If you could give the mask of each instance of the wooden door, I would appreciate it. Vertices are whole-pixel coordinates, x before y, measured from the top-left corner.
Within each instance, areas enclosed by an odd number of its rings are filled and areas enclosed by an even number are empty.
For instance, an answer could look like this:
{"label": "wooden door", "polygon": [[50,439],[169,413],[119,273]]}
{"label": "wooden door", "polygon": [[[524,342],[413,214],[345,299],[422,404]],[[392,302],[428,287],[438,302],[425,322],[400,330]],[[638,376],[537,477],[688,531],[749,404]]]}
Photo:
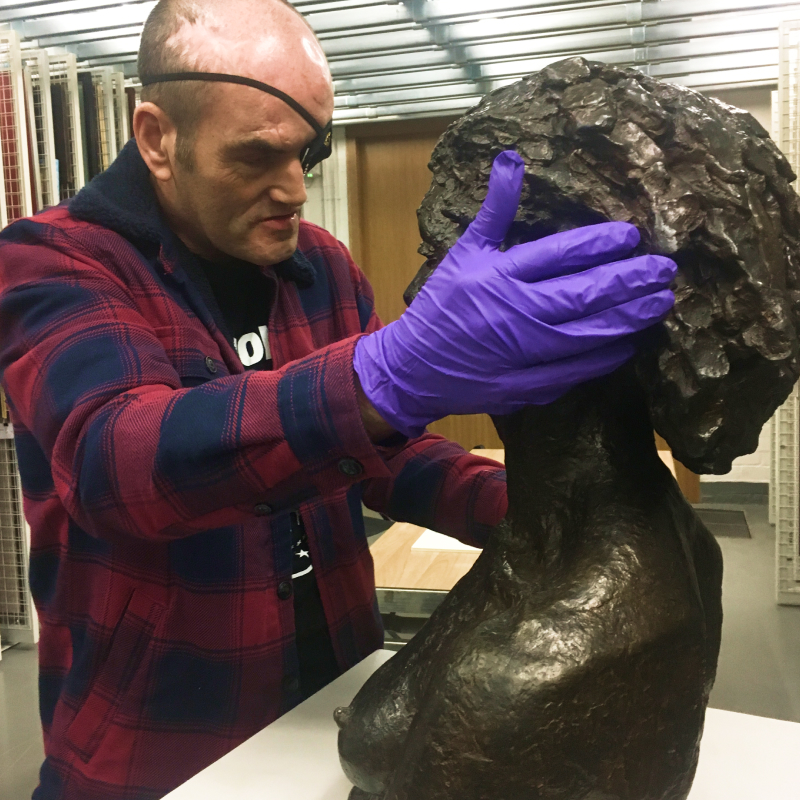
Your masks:
{"label": "wooden door", "polygon": [[[427,165],[434,146],[450,121],[449,117],[429,120],[351,126],[347,128],[350,241],[352,253],[375,290],[377,314],[386,323],[397,319],[405,309],[402,295],[424,261],[417,251],[421,242],[417,222],[416,211],[429,187],[431,178]],[[490,448],[503,447],[488,415],[447,418],[430,426],[430,430],[457,442],[468,450],[480,445]]]}
{"label": "wooden door", "polygon": [[[680,462],[675,459],[675,477],[686,499],[691,503],[699,503],[701,500],[701,486],[700,477],[692,472]],[[657,448],[660,451],[669,451],[670,447],[664,439],[655,433]]]}

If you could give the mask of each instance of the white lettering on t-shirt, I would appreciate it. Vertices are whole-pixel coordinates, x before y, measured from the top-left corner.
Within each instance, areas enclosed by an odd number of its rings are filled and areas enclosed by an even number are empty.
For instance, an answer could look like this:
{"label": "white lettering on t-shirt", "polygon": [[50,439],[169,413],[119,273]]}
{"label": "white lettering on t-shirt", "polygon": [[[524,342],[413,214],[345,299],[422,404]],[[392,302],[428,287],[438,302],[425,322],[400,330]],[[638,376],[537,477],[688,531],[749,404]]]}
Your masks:
{"label": "white lettering on t-shirt", "polygon": [[252,366],[261,362],[265,355],[265,351],[262,340],[258,334],[254,333],[247,333],[238,340],[237,346],[238,354],[243,366],[248,367]]}
{"label": "white lettering on t-shirt", "polygon": [[243,336],[239,339],[234,338],[233,343],[234,349],[236,349],[243,366],[248,367],[259,364],[263,358],[269,363],[272,359],[268,336],[268,330],[267,326],[259,326],[258,333],[250,333]]}
{"label": "white lettering on t-shirt", "polygon": [[272,359],[270,347],[268,337],[268,330],[266,325],[261,325],[263,326],[259,326],[259,331],[263,345],[265,353],[265,357],[268,361]]}

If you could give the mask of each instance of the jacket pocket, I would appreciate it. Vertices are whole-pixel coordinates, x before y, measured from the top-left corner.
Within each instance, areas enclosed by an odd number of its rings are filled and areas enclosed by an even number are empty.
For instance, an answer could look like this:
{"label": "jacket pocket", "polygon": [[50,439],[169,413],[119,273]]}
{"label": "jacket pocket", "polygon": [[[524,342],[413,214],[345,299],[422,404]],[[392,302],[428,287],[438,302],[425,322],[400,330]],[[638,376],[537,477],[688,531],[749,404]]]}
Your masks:
{"label": "jacket pocket", "polygon": [[106,733],[121,702],[127,693],[139,667],[141,666],[159,620],[165,607],[153,601],[135,589],[113,635],[106,658],[87,698],[66,730],[66,738],[70,745],[84,762],[88,762],[94,754]]}
{"label": "jacket pocket", "polygon": [[197,331],[160,326],[154,328],[155,333],[165,350],[175,370],[179,375],[182,388],[192,388],[229,374],[221,358],[218,347],[207,331],[198,339]]}

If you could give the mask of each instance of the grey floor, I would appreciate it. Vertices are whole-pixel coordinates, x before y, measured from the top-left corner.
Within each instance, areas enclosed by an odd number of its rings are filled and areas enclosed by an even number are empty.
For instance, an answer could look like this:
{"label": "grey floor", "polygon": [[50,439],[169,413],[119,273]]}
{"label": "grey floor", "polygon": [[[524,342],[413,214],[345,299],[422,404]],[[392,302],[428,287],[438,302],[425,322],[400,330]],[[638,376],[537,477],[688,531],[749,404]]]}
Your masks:
{"label": "grey floor", "polygon": [[[743,506],[752,535],[751,539],[719,538],[725,557],[724,606],[726,614],[717,682],[711,700],[712,707],[739,712],[800,722],[800,608],[777,607],[774,602],[774,535],[766,517],[766,506]],[[35,785],[42,756],[41,732],[37,723],[36,648],[19,646],[5,652],[0,663],[0,799],[5,800],[28,800]]]}
{"label": "grey floor", "polygon": [[30,800],[31,794],[38,782],[38,771],[43,759],[42,735],[38,717],[37,660],[36,646],[31,645],[19,645],[2,653],[0,664],[0,799],[5,800]]}
{"label": "grey floor", "polygon": [[723,588],[723,607],[725,616],[721,651],[716,684],[711,697],[711,705],[716,708],[762,716],[800,722],[800,607],[780,607],[775,604],[775,588],[774,529],[767,523],[767,505],[744,506],[752,535],[752,539],[718,538],[726,561]]}

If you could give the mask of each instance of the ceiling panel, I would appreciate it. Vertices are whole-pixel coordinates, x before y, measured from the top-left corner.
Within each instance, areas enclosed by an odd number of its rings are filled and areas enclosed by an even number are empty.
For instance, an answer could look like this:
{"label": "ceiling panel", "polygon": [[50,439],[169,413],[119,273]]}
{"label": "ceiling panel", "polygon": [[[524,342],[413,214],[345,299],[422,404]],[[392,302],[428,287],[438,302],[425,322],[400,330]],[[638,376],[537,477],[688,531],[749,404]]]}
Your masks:
{"label": "ceiling panel", "polygon": [[[800,4],[762,0],[640,0],[634,3],[611,0],[300,0],[295,4],[314,27],[329,58],[336,88],[336,118],[367,119],[447,113],[473,105],[482,94],[561,58],[578,54],[617,64],[634,66],[652,75],[698,87],[764,85],[777,83],[777,29],[781,20],[800,18]],[[87,66],[116,65],[134,80],[136,53],[142,26],[155,1],[41,0],[34,2],[0,0],[0,20],[15,28],[30,46],[72,51]]]}

